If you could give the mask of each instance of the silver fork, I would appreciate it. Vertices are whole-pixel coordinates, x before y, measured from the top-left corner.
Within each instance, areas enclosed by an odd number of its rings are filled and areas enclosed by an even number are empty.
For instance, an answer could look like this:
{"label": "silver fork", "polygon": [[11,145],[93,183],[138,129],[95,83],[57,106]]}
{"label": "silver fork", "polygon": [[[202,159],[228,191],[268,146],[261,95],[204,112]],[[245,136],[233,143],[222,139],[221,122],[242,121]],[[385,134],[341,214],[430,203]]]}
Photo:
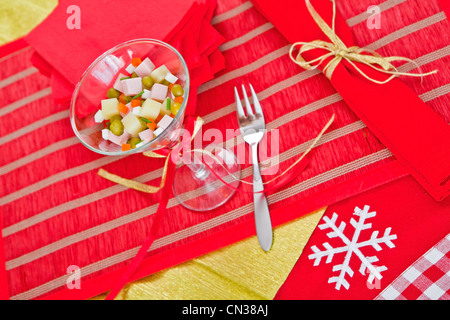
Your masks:
{"label": "silver fork", "polygon": [[262,191],[264,190],[263,182],[261,178],[258,157],[258,144],[264,136],[265,130],[265,122],[263,113],[259,101],[251,84],[250,86],[255,112],[252,109],[244,85],[242,87],[246,109],[246,115],[245,113],[236,87],[234,87],[238,118],[241,134],[245,142],[249,144],[252,150],[253,172],[254,209],[257,237],[261,247],[265,252],[271,249],[273,236],[271,220],[267,200],[265,195]]}

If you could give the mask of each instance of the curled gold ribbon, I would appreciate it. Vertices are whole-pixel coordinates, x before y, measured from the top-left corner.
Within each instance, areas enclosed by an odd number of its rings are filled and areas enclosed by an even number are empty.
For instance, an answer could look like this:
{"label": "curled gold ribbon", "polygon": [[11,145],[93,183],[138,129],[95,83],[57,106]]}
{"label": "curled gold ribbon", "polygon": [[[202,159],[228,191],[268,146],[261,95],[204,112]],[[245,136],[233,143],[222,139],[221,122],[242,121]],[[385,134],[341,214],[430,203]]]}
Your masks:
{"label": "curled gold ribbon", "polygon": [[[158,187],[144,184],[134,180],[126,179],[100,168],[97,174],[106,179],[129,188],[146,193],[155,193],[161,190],[165,185],[169,162],[172,152],[182,143],[180,142],[172,148],[168,155],[161,155],[152,151],[143,152],[143,155],[154,158],[166,158],[160,184]],[[333,114],[321,131],[314,139],[305,152],[302,153],[298,159],[280,174],[268,181],[263,182],[263,184],[268,184],[280,178],[286,174],[300,162],[304,159],[309,152],[315,147],[320,139],[334,121],[335,115]],[[216,156],[207,150],[203,149],[194,149],[189,152],[204,154],[202,155],[207,155],[212,158],[233,178],[245,184],[251,185],[252,183],[239,178],[229,171]],[[198,116],[190,141],[192,141],[204,123],[202,119]]]}
{"label": "curled gold ribbon", "polygon": [[[341,39],[336,35],[335,30],[336,7],[335,0],[332,0],[333,6],[332,28],[327,24],[317,12],[311,4],[309,0],[305,0],[307,8],[316,23],[322,31],[332,42],[319,40],[315,40],[311,42],[297,42],[292,45],[289,52],[289,56],[293,62],[308,70],[317,68],[321,64],[329,57],[333,57],[322,70],[328,79],[330,79],[335,69],[343,59],[352,65],[362,76],[368,80],[378,84],[384,84],[401,75],[415,77],[421,77],[437,73],[437,69],[427,73],[411,73],[401,72],[390,62],[397,61],[405,61],[414,63],[420,69],[416,62],[408,58],[398,56],[384,57],[372,50],[361,48],[357,46],[347,47]],[[388,74],[391,76],[383,81],[379,81],[370,77],[359,68],[354,62],[358,62],[370,67],[382,73]],[[303,58],[302,54],[313,49],[321,49],[330,51],[317,58],[309,61]],[[294,59],[293,52],[300,45],[298,55]]]}

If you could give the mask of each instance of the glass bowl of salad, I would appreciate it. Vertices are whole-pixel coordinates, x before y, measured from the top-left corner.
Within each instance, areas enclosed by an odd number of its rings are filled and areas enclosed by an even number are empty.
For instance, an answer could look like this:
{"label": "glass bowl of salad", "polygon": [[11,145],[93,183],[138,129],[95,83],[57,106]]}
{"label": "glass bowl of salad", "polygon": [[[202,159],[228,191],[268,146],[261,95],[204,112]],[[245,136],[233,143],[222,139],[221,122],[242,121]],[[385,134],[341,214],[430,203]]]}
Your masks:
{"label": "glass bowl of salad", "polygon": [[183,58],[177,50],[168,44],[154,39],[136,39],[118,45],[99,56],[85,71],[75,89],[70,104],[70,121],[75,134],[88,149],[104,155],[124,155],[151,150],[158,150],[178,140],[178,129],[182,126],[184,114],[189,94],[189,74],[187,66]]}
{"label": "glass bowl of salad", "polygon": [[[99,56],[87,69],[82,76],[74,91],[70,105],[70,121],[75,134],[84,146],[93,151],[104,155],[119,156],[176,146],[179,141],[186,107],[188,101],[190,79],[187,65],[179,52],[167,43],[153,39],[135,39],[118,45]],[[182,158],[182,164],[177,166],[173,182],[173,192],[178,201],[185,207],[194,211],[204,211],[211,210],[225,203],[235,193],[241,175],[240,166],[234,154],[227,149],[217,146],[201,160],[192,152]]]}

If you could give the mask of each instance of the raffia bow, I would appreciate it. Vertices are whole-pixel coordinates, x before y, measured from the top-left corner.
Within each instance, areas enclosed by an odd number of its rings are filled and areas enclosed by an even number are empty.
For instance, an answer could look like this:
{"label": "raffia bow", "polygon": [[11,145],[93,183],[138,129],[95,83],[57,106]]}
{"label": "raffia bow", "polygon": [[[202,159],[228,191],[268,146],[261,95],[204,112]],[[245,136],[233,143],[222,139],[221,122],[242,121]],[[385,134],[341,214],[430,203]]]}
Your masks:
{"label": "raffia bow", "polygon": [[[347,47],[341,39],[336,35],[335,30],[336,7],[335,0],[332,0],[333,6],[332,28],[324,21],[311,4],[309,0],[305,0],[306,5],[311,15],[316,23],[322,31],[331,41],[315,40],[311,42],[297,42],[292,45],[289,52],[290,59],[305,69],[309,70],[317,68],[320,65],[328,58],[333,57],[322,70],[328,79],[331,79],[332,75],[336,68],[343,59],[352,65],[355,70],[368,80],[378,84],[384,84],[401,75],[415,77],[421,77],[433,74],[437,72],[436,70],[426,73],[411,73],[401,72],[390,62],[397,61],[405,61],[414,63],[420,69],[416,62],[408,58],[398,56],[384,57],[372,50],[361,48],[357,46]],[[379,81],[372,78],[359,68],[354,62],[358,62],[370,67],[382,73],[390,75],[385,81]],[[330,51],[317,58],[309,61],[303,58],[302,54],[313,49],[321,49]],[[296,57],[293,56],[294,50],[300,45],[299,51]]]}

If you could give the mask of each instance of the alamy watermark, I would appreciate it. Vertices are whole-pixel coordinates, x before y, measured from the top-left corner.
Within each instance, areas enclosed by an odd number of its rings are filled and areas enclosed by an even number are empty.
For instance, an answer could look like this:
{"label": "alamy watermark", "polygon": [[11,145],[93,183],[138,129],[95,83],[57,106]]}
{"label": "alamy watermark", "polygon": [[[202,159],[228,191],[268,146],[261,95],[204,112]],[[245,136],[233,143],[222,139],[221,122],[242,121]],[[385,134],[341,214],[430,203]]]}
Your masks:
{"label": "alamy watermark", "polygon": [[[252,158],[249,146],[241,139],[240,129],[226,129],[224,134],[221,130],[214,128],[209,128],[205,130],[200,129],[193,138],[188,130],[181,129],[174,131],[173,136],[180,136],[180,142],[173,150],[171,156],[174,163],[181,161],[186,164],[198,164],[205,163],[209,165],[218,161],[223,165],[235,160],[224,158],[220,152],[221,148],[226,148],[234,153],[239,164],[252,164]],[[261,175],[272,175],[278,172],[280,160],[280,134],[279,129],[274,129],[266,132],[258,145],[258,158],[260,162],[261,170]],[[215,157],[208,156],[212,153]]]}
{"label": "alamy watermark", "polygon": [[372,5],[368,7],[366,12],[371,15],[367,18],[366,25],[368,29],[381,29],[381,10],[379,6],[376,5]]}
{"label": "alamy watermark", "polygon": [[69,275],[66,281],[66,284],[67,288],[71,290],[76,289],[81,289],[81,268],[76,265],[70,265],[66,270],[68,275]]}
{"label": "alamy watermark", "polygon": [[67,19],[66,21],[66,25],[69,30],[77,29],[81,29],[81,10],[79,6],[75,5],[71,5],[67,7],[66,12],[66,13],[70,15]]}

